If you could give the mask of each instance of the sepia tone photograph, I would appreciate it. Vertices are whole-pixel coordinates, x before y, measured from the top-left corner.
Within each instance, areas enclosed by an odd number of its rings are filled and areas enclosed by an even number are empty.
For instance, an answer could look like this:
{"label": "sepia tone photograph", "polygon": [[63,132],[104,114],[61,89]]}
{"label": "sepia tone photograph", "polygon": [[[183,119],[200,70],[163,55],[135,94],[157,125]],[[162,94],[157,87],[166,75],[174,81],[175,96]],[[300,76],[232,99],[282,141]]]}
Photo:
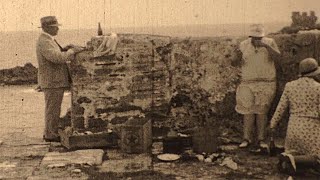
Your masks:
{"label": "sepia tone photograph", "polygon": [[0,179],[27,180],[67,179],[86,180],[122,179],[126,180],[217,179],[249,179],[300,180],[320,178],[320,23],[320,1],[312,0],[17,0],[2,0],[0,7]]}

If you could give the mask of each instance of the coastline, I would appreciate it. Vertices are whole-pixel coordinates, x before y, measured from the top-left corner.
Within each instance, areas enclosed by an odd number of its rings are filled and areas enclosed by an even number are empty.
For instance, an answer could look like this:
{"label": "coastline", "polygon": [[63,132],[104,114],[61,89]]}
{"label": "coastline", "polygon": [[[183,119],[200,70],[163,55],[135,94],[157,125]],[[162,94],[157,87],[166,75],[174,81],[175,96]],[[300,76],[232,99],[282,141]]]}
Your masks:
{"label": "coastline", "polygon": [[27,63],[23,66],[17,66],[12,68],[6,69],[1,69],[0,72],[0,86],[4,86],[8,85],[12,86],[13,85],[36,85],[37,83],[37,75],[38,69],[31,63]]}

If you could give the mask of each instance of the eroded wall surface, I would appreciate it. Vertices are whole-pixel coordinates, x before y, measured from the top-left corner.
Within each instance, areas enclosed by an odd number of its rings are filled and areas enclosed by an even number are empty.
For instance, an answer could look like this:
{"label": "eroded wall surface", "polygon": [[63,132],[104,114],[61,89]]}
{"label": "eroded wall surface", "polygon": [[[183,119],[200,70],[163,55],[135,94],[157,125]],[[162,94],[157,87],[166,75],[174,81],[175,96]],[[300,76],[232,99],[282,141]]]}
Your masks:
{"label": "eroded wall surface", "polygon": [[[92,58],[90,51],[78,54],[76,60],[71,63],[71,71],[73,80],[72,97],[72,122],[74,127],[80,129],[104,128],[109,125],[123,123],[130,117],[143,116],[150,117],[153,121],[153,125],[158,127],[167,126],[179,129],[186,129],[209,122],[215,124],[223,125],[228,127],[233,126],[240,129],[241,117],[235,111],[235,92],[241,77],[241,54],[238,48],[239,43],[247,37],[186,38],[174,38],[162,36],[142,35],[120,35],[120,42],[115,56]],[[280,97],[286,82],[298,78],[298,62],[307,57],[314,57],[319,60],[319,35],[313,34],[303,34],[283,35],[279,34],[271,36],[275,39],[282,54],[281,58],[276,60],[278,87],[277,94],[270,112],[272,114]]]}

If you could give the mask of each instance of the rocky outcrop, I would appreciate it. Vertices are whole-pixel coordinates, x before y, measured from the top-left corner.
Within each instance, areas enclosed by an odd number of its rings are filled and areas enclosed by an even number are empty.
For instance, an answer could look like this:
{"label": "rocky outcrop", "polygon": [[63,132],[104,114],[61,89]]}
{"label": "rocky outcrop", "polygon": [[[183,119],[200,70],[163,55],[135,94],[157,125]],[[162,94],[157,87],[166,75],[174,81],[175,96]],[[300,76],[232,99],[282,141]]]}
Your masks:
{"label": "rocky outcrop", "polygon": [[37,68],[30,63],[26,63],[23,67],[19,66],[10,69],[6,69],[0,70],[0,84],[3,85],[17,85],[36,84],[37,82]]}

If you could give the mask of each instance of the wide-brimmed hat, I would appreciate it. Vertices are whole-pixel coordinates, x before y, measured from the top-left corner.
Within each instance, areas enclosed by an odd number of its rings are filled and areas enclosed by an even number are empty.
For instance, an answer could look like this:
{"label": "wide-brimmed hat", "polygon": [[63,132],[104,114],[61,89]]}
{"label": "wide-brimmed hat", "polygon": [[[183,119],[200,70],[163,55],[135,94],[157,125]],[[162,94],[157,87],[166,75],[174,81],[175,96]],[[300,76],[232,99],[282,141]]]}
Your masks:
{"label": "wide-brimmed hat", "polygon": [[41,27],[38,28],[53,26],[61,26],[61,24],[59,24],[56,17],[54,16],[47,16],[43,17],[40,19]]}
{"label": "wide-brimmed hat", "polygon": [[307,58],[303,60],[299,63],[299,71],[301,76],[305,76],[310,77],[315,76],[319,74],[320,74],[320,69],[317,61],[313,58]]}
{"label": "wide-brimmed hat", "polygon": [[249,37],[263,37],[265,36],[265,32],[264,27],[262,24],[252,24],[250,27]]}

